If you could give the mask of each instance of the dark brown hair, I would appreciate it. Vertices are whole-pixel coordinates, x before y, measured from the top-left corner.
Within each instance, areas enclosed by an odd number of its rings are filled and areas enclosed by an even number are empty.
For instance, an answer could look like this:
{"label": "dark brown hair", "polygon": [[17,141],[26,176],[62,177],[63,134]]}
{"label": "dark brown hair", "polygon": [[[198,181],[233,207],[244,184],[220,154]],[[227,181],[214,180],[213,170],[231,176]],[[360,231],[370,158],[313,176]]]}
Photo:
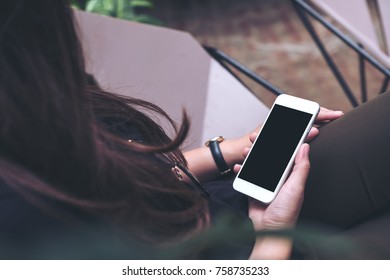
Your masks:
{"label": "dark brown hair", "polygon": [[[139,238],[162,242],[179,239],[205,222],[205,202],[201,195],[188,189],[171,173],[170,169],[155,158],[153,153],[172,152],[184,162],[184,158],[178,149],[183,141],[188,130],[188,121],[184,113],[183,122],[174,139],[170,139],[159,125],[143,112],[152,112],[174,123],[160,108],[147,102],[106,92],[87,79],[81,47],[75,31],[72,11],[67,0],[37,0],[33,1],[5,0],[0,12],[0,181],[29,200],[38,201],[42,207],[45,197],[74,207]],[[105,120],[111,119],[117,124],[129,124],[137,127],[143,137],[142,143],[128,141],[113,133]]]}

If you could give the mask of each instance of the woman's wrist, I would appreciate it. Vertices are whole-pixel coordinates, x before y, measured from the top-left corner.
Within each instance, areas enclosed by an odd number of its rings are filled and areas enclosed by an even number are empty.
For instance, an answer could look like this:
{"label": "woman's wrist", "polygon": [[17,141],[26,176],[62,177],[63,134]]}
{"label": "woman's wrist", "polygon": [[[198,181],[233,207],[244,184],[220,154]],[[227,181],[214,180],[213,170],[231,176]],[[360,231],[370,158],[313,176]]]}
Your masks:
{"label": "woman's wrist", "polygon": [[224,158],[227,164],[232,169],[235,164],[242,163],[244,159],[243,152],[243,151],[246,147],[250,147],[252,144],[250,141],[248,136],[244,136],[244,137],[232,139],[227,139],[221,143],[220,142],[220,147]]}
{"label": "woman's wrist", "polygon": [[[204,146],[197,149],[186,151],[184,154],[188,163],[188,166],[191,172],[202,182],[214,179],[219,177],[221,173],[216,164],[209,147]],[[232,170],[235,164],[240,163],[244,160],[243,151],[246,147],[250,147],[252,144],[250,140],[248,135],[240,138],[230,139],[226,139],[219,143],[219,147],[224,160],[229,168]]]}
{"label": "woman's wrist", "polygon": [[292,250],[292,240],[286,237],[280,237],[268,236],[266,237],[257,237],[254,247],[250,256],[250,259],[277,260],[285,260],[290,259]]}

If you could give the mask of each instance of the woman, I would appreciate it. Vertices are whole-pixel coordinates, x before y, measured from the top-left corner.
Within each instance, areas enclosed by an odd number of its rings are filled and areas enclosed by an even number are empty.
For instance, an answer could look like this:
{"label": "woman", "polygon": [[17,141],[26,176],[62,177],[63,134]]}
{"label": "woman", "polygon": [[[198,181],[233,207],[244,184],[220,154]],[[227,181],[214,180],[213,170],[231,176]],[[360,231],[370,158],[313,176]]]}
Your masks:
{"label": "woman", "polygon": [[[0,84],[0,125],[1,129],[0,142],[0,175],[2,186],[1,218],[3,238],[16,249],[19,245],[24,253],[33,250],[40,238],[47,241],[61,233],[67,236],[88,236],[89,229],[102,228],[104,236],[116,236],[121,234],[152,244],[168,244],[183,241],[208,227],[210,223],[209,200],[200,192],[189,189],[171,171],[170,163],[186,165],[204,182],[218,174],[209,150],[204,148],[183,155],[178,149],[188,131],[188,121],[185,116],[174,140],[169,139],[160,127],[144,114],[140,110],[151,111],[169,119],[167,115],[156,106],[139,100],[124,98],[100,90],[85,73],[81,48],[75,32],[72,14],[68,1],[62,0],[16,1],[7,0],[1,10],[1,41],[0,57],[2,73]],[[240,139],[226,141],[220,146],[229,165],[243,161],[242,150],[251,144],[247,136]],[[303,150],[301,157],[307,166],[307,151]],[[22,252],[17,252],[15,258],[24,257]],[[300,176],[305,179],[307,171]]]}
{"label": "woman", "polygon": [[[141,255],[133,249],[140,245],[155,245],[165,248],[192,238],[210,227],[218,214],[226,211],[240,213],[217,197],[209,184],[211,196],[198,183],[195,177],[204,182],[217,178],[219,171],[208,148],[204,147],[182,154],[179,148],[189,128],[188,121],[185,115],[174,139],[169,139],[160,126],[142,112],[152,112],[170,120],[162,110],[150,103],[102,91],[85,72],[81,48],[75,32],[72,11],[67,0],[47,0],[27,1],[6,0],[0,12],[0,63],[1,67],[0,88],[0,210],[1,236],[4,242],[3,258],[110,258],[109,252],[115,249],[125,258],[156,257],[156,255]],[[300,150],[292,173],[275,201],[267,209],[252,200],[249,204],[249,215],[255,230],[276,230],[294,227],[302,205],[305,182],[309,172],[308,147],[306,143]],[[192,247],[184,257],[221,258],[289,258],[293,242],[282,238],[260,237],[255,240],[247,240],[239,251],[236,246],[217,252],[198,252]],[[219,145],[229,168],[242,161],[254,135],[224,141]],[[318,122],[330,121],[340,117],[342,113],[322,109]],[[312,129],[310,139],[318,135],[318,129]],[[43,250],[53,246],[55,250],[49,254]]]}

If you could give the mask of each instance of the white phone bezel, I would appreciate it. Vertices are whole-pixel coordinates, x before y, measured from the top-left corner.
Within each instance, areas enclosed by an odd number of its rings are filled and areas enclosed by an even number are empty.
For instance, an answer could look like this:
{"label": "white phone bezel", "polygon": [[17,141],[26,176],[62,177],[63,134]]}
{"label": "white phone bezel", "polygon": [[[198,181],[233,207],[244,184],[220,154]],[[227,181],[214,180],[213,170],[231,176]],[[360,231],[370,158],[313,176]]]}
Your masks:
{"label": "white phone bezel", "polygon": [[276,104],[300,111],[309,113],[313,115],[300,139],[300,140],[293,153],[276,187],[274,192],[268,190],[262,187],[249,182],[242,179],[238,177],[242,169],[245,165],[246,161],[261,132],[260,131],[251,148],[247,156],[242,165],[241,169],[238,173],[233,183],[234,189],[238,191],[256,199],[266,204],[271,203],[275,198],[281,187],[284,183],[287,177],[294,162],[297,153],[300,147],[305,140],[315,120],[320,109],[319,104],[315,102],[286,94],[281,94],[283,95],[278,96],[268,114],[264,123],[265,125]]}

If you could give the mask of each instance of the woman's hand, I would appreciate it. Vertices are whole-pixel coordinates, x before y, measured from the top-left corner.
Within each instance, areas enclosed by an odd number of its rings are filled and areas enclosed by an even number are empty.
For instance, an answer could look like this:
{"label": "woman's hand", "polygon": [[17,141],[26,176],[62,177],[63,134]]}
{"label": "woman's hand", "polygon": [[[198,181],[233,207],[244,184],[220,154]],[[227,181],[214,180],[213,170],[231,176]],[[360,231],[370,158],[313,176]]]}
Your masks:
{"label": "woman's hand", "polygon": [[[310,169],[309,155],[309,144],[303,144],[297,154],[292,172],[275,199],[271,204],[267,206],[253,199],[249,200],[249,216],[253,223],[255,230],[273,230],[293,228],[295,225],[303,203],[305,183]],[[257,238],[251,257],[251,258],[262,259],[284,259],[289,258],[291,252],[292,244],[291,240],[285,238],[269,237]],[[330,110],[322,107],[315,121],[315,125],[311,130],[307,138],[307,141],[311,140],[320,134],[317,126],[330,122],[343,116],[343,112]],[[253,143],[260,129],[256,129],[249,137],[250,142]],[[245,147],[243,151],[243,156],[246,157],[250,149],[249,147]],[[237,173],[242,166],[236,165],[233,170]]]}
{"label": "woman's hand", "polygon": [[267,206],[253,199],[250,200],[249,205],[249,216],[253,222],[255,230],[274,229],[280,229],[293,228],[297,220],[302,205],[306,180],[309,173],[310,165],[308,154],[309,154],[309,144],[303,144],[300,148],[295,160],[295,164],[289,177],[280,190],[280,191],[273,202]]}
{"label": "woman's hand", "polygon": [[[292,172],[273,202],[267,206],[253,199],[249,200],[249,216],[252,221],[256,231],[263,230],[270,230],[289,229],[294,227],[298,218],[303,201],[305,185],[310,168],[309,155],[309,145],[305,143],[300,148],[295,160],[295,164],[293,168]],[[291,253],[292,243],[290,239],[286,238],[268,236],[270,237],[258,237],[251,255],[252,259],[288,259]],[[236,165],[235,171],[239,170],[240,166]]]}

